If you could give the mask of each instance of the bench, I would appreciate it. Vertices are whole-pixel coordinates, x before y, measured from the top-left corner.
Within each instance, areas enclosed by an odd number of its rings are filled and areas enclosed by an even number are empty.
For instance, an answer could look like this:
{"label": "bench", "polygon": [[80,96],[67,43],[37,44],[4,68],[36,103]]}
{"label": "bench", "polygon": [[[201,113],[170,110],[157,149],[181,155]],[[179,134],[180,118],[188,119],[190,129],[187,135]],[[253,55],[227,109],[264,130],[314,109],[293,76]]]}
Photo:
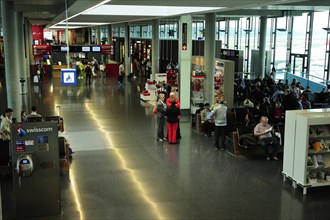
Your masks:
{"label": "bench", "polygon": [[[239,155],[248,155],[252,153],[261,152],[263,152],[261,148],[258,143],[258,139],[253,135],[253,127],[250,127],[242,126],[240,127],[236,127],[236,130],[232,133],[233,138],[234,150],[234,155],[238,156]],[[276,132],[280,133],[281,137],[280,141],[280,145],[283,146],[284,140],[284,125],[274,125],[273,127],[275,132]],[[245,144],[243,139],[242,141],[242,135],[246,135],[251,137],[249,142]],[[282,147],[280,147],[279,152],[280,152],[284,151]]]}

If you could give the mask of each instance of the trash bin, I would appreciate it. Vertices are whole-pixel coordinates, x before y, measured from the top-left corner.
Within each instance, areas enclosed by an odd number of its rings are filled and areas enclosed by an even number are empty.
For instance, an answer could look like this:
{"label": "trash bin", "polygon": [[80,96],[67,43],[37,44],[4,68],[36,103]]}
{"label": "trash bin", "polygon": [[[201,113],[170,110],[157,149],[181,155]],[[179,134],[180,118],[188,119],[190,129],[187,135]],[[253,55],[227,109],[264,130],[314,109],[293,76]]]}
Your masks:
{"label": "trash bin", "polygon": [[26,93],[25,88],[25,81],[27,81],[23,78],[21,78],[20,81],[21,86],[21,90],[20,94],[23,95],[27,94]]}

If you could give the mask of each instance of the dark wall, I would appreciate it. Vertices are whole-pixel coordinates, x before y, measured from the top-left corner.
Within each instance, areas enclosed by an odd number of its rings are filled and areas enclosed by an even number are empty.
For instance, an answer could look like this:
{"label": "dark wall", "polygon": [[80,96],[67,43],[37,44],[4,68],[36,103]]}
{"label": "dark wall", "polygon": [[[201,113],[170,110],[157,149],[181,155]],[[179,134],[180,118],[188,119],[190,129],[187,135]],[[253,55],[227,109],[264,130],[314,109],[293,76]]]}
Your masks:
{"label": "dark wall", "polygon": [[166,72],[166,67],[168,63],[172,60],[172,61],[175,65],[176,62],[178,62],[178,40],[160,40],[160,45],[159,64],[159,71],[162,73]]}
{"label": "dark wall", "polygon": [[66,53],[64,52],[52,52],[52,61],[55,65],[56,64],[60,61],[63,64],[61,65],[66,65]]}

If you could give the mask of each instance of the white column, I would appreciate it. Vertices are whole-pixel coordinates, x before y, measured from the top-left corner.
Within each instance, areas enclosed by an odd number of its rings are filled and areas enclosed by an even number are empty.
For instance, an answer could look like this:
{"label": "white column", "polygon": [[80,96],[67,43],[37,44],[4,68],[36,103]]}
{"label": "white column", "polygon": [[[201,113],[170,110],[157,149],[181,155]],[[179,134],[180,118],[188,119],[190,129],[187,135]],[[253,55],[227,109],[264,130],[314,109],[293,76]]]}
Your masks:
{"label": "white column", "polygon": [[152,46],[151,48],[152,52],[151,57],[152,65],[152,69],[151,80],[154,80],[155,78],[155,73],[158,73],[159,71],[159,20],[157,19],[158,20],[153,20],[152,25]]}
{"label": "white column", "polygon": [[209,13],[211,14],[206,14],[205,19],[205,39],[204,60],[204,70],[205,74],[204,91],[204,101],[205,103],[209,103],[212,105],[214,102],[214,83],[215,61],[215,50],[216,46],[215,41],[215,28],[216,22],[215,17],[216,19],[215,13]]}
{"label": "white column", "polygon": [[17,61],[18,71],[19,77],[22,78],[26,79],[27,78],[26,67],[26,62],[25,53],[26,53],[24,45],[24,41],[23,22],[23,13],[21,12],[16,12],[17,20],[15,28],[16,26],[17,39],[16,37],[17,43],[16,41],[17,47],[18,62]]}
{"label": "white column", "polygon": [[125,55],[124,53],[125,63],[125,71],[126,75],[130,74],[131,73],[131,69],[130,56],[131,56],[130,51],[130,36],[129,38],[130,33],[129,29],[129,25],[127,24],[125,27],[125,40],[124,44],[125,52],[124,50]]}
{"label": "white column", "polygon": [[[191,15],[185,15],[180,17],[179,28],[179,63],[180,67],[179,74],[179,94],[181,109],[190,109],[190,104],[191,82],[191,74],[192,42],[192,19]],[[184,27],[188,28],[185,30],[182,28]]]}
{"label": "white column", "polygon": [[19,96],[20,86],[18,70],[17,64],[18,60],[18,46],[16,45],[17,39],[17,30],[15,26],[17,22],[17,17],[14,11],[14,1],[1,1],[1,16],[3,31],[4,43],[5,65],[6,82],[7,98],[7,107],[13,108],[14,112],[14,117],[20,118],[19,117],[21,109],[21,100]]}

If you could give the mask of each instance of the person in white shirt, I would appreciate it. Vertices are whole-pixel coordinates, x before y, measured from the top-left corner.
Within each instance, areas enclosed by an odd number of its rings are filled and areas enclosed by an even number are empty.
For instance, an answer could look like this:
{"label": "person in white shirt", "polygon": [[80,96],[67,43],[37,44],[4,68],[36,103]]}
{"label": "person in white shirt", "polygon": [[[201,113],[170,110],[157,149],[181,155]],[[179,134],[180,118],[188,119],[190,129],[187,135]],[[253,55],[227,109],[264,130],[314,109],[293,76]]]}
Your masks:
{"label": "person in white shirt", "polygon": [[99,67],[100,69],[101,81],[102,85],[106,84],[104,83],[105,73],[105,66],[103,62],[101,62]]}
{"label": "person in white shirt", "polygon": [[122,61],[119,67],[118,80],[119,85],[123,85],[123,78],[125,74],[125,70],[123,62]]}
{"label": "person in white shirt", "polygon": [[37,108],[34,106],[33,105],[31,109],[32,111],[28,116],[27,114],[27,118],[36,117],[43,117],[41,115],[37,113]]}
{"label": "person in white shirt", "polygon": [[10,141],[10,125],[12,122],[12,118],[13,110],[11,108],[7,108],[4,115],[1,115],[0,135],[0,138],[4,141]]}
{"label": "person in white shirt", "polygon": [[[273,159],[277,161],[278,159],[278,153],[279,143],[276,138],[273,137],[272,132],[272,125],[271,127],[268,123],[268,118],[264,116],[262,116],[259,125],[258,123],[254,129],[254,135],[259,139],[258,143],[260,144],[266,155],[266,159],[269,160],[270,160],[271,156],[273,157]],[[272,155],[271,155],[268,150],[268,146],[270,146],[273,148]]]}

